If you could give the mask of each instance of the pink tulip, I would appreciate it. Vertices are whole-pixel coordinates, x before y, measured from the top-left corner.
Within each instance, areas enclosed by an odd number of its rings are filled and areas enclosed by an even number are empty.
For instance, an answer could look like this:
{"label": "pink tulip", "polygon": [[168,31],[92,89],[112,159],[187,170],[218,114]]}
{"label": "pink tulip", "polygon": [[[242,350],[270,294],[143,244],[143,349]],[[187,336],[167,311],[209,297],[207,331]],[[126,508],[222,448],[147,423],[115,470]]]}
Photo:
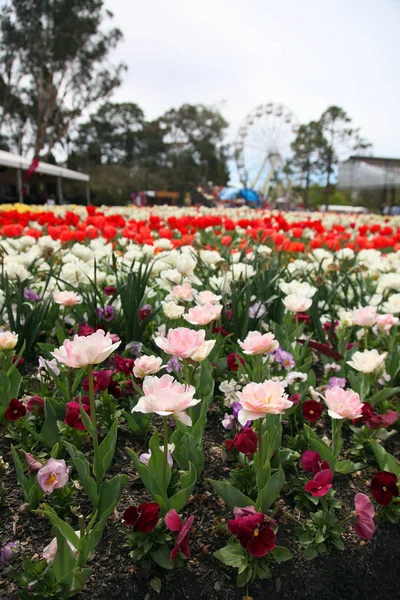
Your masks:
{"label": "pink tulip", "polygon": [[199,349],[202,345],[205,339],[206,330],[195,331],[185,327],[177,327],[179,328],[169,330],[167,336],[168,337],[160,336],[156,337],[154,341],[158,347],[168,354],[184,359],[190,359]]}
{"label": "pink tulip", "polygon": [[357,517],[357,521],[354,526],[354,530],[357,536],[361,538],[371,539],[375,532],[376,527],[374,521],[375,512],[373,504],[369,498],[365,494],[357,493],[355,497],[355,510]]}
{"label": "pink tulip", "polygon": [[184,319],[188,322],[193,325],[207,325],[212,321],[220,317],[222,309],[222,305],[220,304],[215,305],[209,304],[202,305],[198,305],[190,309],[186,315],[184,315]]}
{"label": "pink tulip", "polygon": [[175,285],[170,293],[168,297],[172,299],[176,299],[191,302],[193,298],[194,291],[190,283],[186,282],[181,285]]}
{"label": "pink tulip", "polygon": [[44,466],[29,453],[25,452],[25,457],[27,464],[29,472],[34,472],[38,471]]}
{"label": "pink tulip", "polygon": [[379,329],[383,330],[383,331],[389,333],[392,327],[393,326],[399,322],[399,318],[389,313],[385,314],[376,316],[376,323]]}
{"label": "pink tulip", "polygon": [[326,390],[325,395],[325,402],[328,407],[328,414],[334,419],[342,419],[346,418],[351,419],[359,419],[362,415],[362,409],[363,405],[358,394],[352,390],[345,390],[338,386],[335,386],[329,390]]}
{"label": "pink tulip", "polygon": [[57,291],[53,293],[53,298],[56,303],[60,305],[67,306],[74,306],[81,303],[82,301],[81,297],[73,291]]}
{"label": "pink tulip", "polygon": [[368,306],[370,307],[366,307],[357,309],[353,312],[353,320],[356,325],[366,327],[371,327],[375,324],[376,320],[376,315],[377,311],[376,307]]}
{"label": "pink tulip", "polygon": [[250,355],[254,355],[263,354],[269,353],[275,350],[279,347],[279,342],[275,338],[275,336],[271,333],[262,334],[258,331],[250,331],[247,336],[243,342],[239,340],[239,344],[243,350],[244,354]]}
{"label": "pink tulip", "polygon": [[210,291],[203,291],[201,292],[196,294],[196,298],[195,299],[197,304],[204,305],[210,304],[214,305],[220,300],[222,296],[217,295]]}
{"label": "pink tulip", "polygon": [[169,375],[165,374],[161,378],[155,377],[145,377],[143,384],[143,390],[144,394],[139,400],[137,404],[132,410],[132,412],[141,412],[145,414],[153,412],[161,416],[166,417],[170,416],[190,426],[192,421],[185,411],[189,408],[198,404],[201,401],[193,398],[195,391],[195,387],[181,384]]}
{"label": "pink tulip", "polygon": [[134,361],[133,373],[136,378],[143,378],[146,376],[154,374],[160,371],[162,364],[162,360],[160,357],[152,356],[142,356]]}
{"label": "pink tulip", "polygon": [[64,364],[69,367],[76,368],[81,368],[88,365],[98,364],[104,361],[120,344],[120,340],[114,344],[109,333],[106,334],[103,330],[99,329],[93,334],[86,336],[81,336],[75,335],[73,340],[65,340],[62,346],[50,354],[60,363]]}
{"label": "pink tulip", "polygon": [[[42,553],[42,557],[49,563],[53,561],[56,555],[57,551],[57,539],[56,537],[52,539],[49,545],[45,547]],[[67,542],[73,554],[76,559],[79,553],[77,549],[68,541]],[[74,531],[78,538],[80,538],[80,531]]]}
{"label": "pink tulip", "polygon": [[39,470],[37,476],[38,482],[42,490],[49,495],[56,489],[64,487],[68,481],[68,469],[64,460],[58,460],[50,458],[44,467]]}
{"label": "pink tulip", "polygon": [[262,383],[250,383],[245,386],[241,392],[237,392],[238,399],[242,407],[238,414],[238,420],[240,424],[244,426],[248,420],[252,421],[264,417],[268,414],[283,414],[286,409],[290,408],[293,404],[288,397],[280,383],[272,380],[268,380]]}
{"label": "pink tulip", "polygon": [[10,350],[14,349],[18,342],[18,334],[16,334],[10,331],[0,331],[0,350]]}

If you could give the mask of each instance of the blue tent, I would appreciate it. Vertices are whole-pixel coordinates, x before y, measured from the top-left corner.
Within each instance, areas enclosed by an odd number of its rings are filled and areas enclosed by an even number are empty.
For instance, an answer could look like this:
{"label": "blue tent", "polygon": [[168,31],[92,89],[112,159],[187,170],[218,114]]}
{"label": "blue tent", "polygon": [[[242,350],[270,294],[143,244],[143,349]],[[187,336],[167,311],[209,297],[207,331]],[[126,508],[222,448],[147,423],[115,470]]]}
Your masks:
{"label": "blue tent", "polygon": [[260,204],[260,198],[258,194],[258,193],[251,189],[243,188],[245,189],[240,190],[240,196],[246,200],[246,202],[252,203],[254,202]]}
{"label": "blue tent", "polygon": [[223,201],[227,201],[236,199],[240,191],[236,188],[228,187],[222,190],[219,194],[219,199]]}

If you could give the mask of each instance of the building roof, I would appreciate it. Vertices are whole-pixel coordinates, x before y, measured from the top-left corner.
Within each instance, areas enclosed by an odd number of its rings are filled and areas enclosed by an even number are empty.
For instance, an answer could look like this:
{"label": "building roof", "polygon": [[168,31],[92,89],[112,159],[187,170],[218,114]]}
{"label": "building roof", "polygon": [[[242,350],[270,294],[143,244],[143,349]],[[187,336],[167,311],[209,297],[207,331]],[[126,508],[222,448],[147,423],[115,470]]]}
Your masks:
{"label": "building roof", "polygon": [[[35,172],[41,173],[55,177],[61,177],[65,179],[88,182],[90,181],[90,176],[87,174],[75,171],[55,165],[53,165],[40,161]],[[17,169],[19,168],[25,171],[30,167],[32,160],[28,158],[0,150],[0,166],[4,166]]]}

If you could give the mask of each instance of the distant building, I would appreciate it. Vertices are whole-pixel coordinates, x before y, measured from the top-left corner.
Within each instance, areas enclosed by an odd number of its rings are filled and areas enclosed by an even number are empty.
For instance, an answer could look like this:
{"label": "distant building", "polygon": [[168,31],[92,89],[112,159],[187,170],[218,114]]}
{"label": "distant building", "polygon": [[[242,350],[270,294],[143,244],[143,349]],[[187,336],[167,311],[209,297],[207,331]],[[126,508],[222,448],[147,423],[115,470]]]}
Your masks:
{"label": "distant building", "polygon": [[339,169],[337,189],[348,190],[352,192],[353,199],[359,204],[363,203],[368,206],[378,209],[386,205],[392,206],[400,204],[400,159],[364,156],[351,156],[350,158],[339,165]]}

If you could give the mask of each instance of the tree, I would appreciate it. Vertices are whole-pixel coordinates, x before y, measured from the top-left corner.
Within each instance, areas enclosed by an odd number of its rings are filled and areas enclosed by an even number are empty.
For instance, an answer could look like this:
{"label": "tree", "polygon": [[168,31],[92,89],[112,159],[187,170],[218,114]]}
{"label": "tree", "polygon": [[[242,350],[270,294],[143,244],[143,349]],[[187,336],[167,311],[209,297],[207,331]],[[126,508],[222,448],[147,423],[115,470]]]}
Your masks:
{"label": "tree", "polygon": [[206,182],[210,180],[216,185],[225,185],[229,177],[229,173],[227,165],[226,149],[223,144],[224,132],[228,124],[217,109],[201,105],[184,104],[179,109],[172,109],[165,113],[158,121],[160,127],[164,134],[164,141],[166,145],[166,161],[165,166],[171,170],[175,188],[182,191]]}
{"label": "tree", "polygon": [[[110,52],[122,38],[121,30],[115,28],[105,33],[102,28],[105,17],[112,17],[112,13],[103,10],[103,0],[9,0],[0,13],[0,79],[2,83],[0,91],[3,109],[0,123],[3,127],[17,122],[15,115],[16,111],[24,127],[29,123],[29,143],[33,146],[35,156],[46,155],[65,138],[72,125],[88,107],[101,99],[107,98],[120,83],[124,65],[109,66],[106,62]],[[16,97],[22,104],[18,107],[14,106]]]}
{"label": "tree", "polygon": [[144,126],[144,113],[136,103],[117,103],[105,102],[87,122],[80,125],[77,137],[73,142],[77,153],[87,153],[90,163],[98,164],[105,163],[109,164],[132,165],[140,155],[142,148],[142,133]]}
{"label": "tree", "polygon": [[295,170],[299,172],[301,177],[304,182],[304,207],[308,208],[309,189],[313,176],[315,176],[321,171],[321,164],[319,160],[319,156],[326,143],[320,123],[312,120],[310,123],[301,125],[294,141],[291,146],[293,153],[293,157],[291,163]]}
{"label": "tree", "polygon": [[342,108],[335,106],[330,106],[322,115],[318,124],[321,130],[324,141],[318,149],[318,158],[321,170],[326,175],[325,196],[325,203],[328,207],[331,182],[331,177],[341,157],[350,151],[360,150],[364,150],[372,145],[360,136],[360,130],[350,126],[352,120]]}

